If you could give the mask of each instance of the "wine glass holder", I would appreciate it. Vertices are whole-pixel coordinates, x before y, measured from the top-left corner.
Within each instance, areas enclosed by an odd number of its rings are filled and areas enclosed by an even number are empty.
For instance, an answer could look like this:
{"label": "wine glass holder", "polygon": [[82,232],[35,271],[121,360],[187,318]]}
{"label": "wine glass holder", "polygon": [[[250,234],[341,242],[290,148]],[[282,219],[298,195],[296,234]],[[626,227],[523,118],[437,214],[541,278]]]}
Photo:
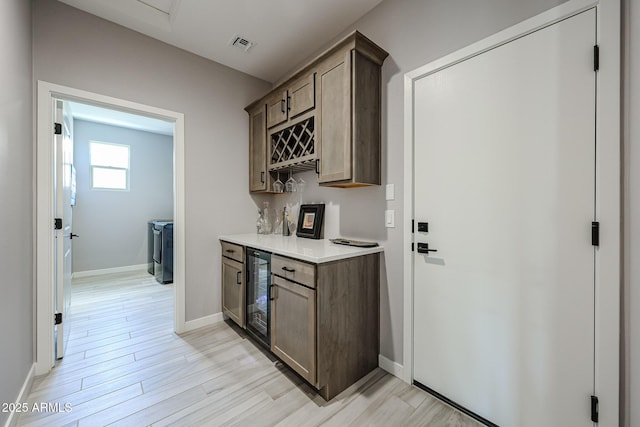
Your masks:
{"label": "wine glass holder", "polygon": [[315,140],[314,117],[311,116],[291,126],[273,133],[270,136],[270,171],[285,170],[289,170],[294,172],[304,170],[314,169],[316,156],[315,147]]}

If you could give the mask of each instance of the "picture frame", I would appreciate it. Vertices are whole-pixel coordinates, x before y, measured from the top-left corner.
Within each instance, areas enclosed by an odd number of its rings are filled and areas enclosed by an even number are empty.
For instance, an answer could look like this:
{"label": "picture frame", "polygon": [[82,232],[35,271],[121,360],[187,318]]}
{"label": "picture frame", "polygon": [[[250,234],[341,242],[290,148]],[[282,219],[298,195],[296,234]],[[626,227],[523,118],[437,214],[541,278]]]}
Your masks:
{"label": "picture frame", "polygon": [[325,204],[302,204],[300,208],[297,226],[296,235],[299,237],[315,239],[321,239],[322,233],[324,212]]}

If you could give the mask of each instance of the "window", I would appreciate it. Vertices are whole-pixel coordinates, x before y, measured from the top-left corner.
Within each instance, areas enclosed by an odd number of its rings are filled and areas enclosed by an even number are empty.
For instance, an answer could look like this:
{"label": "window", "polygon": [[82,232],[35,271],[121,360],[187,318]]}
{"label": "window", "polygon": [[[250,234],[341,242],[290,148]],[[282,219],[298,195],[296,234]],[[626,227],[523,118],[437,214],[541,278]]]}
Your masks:
{"label": "window", "polygon": [[90,141],[90,165],[91,189],[121,190],[129,190],[129,155],[130,147],[126,145]]}

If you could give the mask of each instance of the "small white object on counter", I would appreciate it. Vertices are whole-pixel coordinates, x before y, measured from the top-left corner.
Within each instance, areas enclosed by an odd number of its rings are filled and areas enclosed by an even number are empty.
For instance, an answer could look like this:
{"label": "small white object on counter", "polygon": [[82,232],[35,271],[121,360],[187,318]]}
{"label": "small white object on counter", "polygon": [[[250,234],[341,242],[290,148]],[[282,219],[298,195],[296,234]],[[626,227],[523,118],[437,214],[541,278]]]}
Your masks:
{"label": "small white object on counter", "polygon": [[380,246],[369,248],[354,247],[334,244],[327,239],[321,239],[317,240],[293,236],[271,235],[262,235],[252,233],[248,234],[243,234],[219,236],[219,240],[266,251],[318,264],[333,261],[375,253],[382,252],[383,248]]}

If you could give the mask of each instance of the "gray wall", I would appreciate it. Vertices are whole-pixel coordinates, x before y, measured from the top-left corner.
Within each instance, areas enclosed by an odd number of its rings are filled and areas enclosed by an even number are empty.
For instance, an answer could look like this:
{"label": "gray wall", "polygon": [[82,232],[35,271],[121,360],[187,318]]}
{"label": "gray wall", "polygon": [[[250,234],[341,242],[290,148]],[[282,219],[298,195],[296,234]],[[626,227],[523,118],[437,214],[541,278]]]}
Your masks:
{"label": "gray wall", "polygon": [[[383,115],[382,119],[383,139],[383,185],[379,187],[346,189],[333,189],[319,188],[313,174],[302,175],[309,184],[305,200],[310,201],[323,201],[328,205],[325,223],[327,236],[340,235],[380,241],[385,248],[382,266],[381,309],[381,355],[403,365],[403,219],[404,129],[404,74],[443,56],[562,3],[562,0],[486,0],[481,2],[464,0],[386,0],[346,31],[357,29],[390,53],[383,66]],[[384,209],[395,209],[396,228],[388,229],[384,227]],[[395,201],[385,201],[385,186],[388,182],[395,184]]]}
{"label": "gray wall", "polygon": [[96,17],[53,0],[33,0],[34,78],[170,110],[185,113],[185,142],[186,230],[174,230],[186,234],[186,319],[190,320],[220,312],[220,248],[217,235],[250,231],[254,229],[256,207],[248,192],[248,119],[244,107],[271,87],[265,82]]}
{"label": "gray wall", "polygon": [[[33,181],[32,64],[31,47],[30,2],[22,0],[8,0],[0,2],[0,51],[3,57],[0,72],[0,151],[0,222],[3,226],[0,244],[0,293],[0,340],[2,347],[0,354],[0,402],[15,402],[26,376],[34,361],[33,300],[33,237]],[[2,412],[0,416],[0,425],[4,425],[9,414]]]}
{"label": "gray wall", "polygon": [[[74,239],[73,258],[73,271],[78,272],[143,264],[147,263],[147,222],[151,219],[173,219],[173,137],[169,136],[80,120],[74,120],[74,162],[77,180],[77,204],[73,209],[73,230],[81,237]],[[90,190],[89,144],[90,140],[130,145],[130,191]]]}

